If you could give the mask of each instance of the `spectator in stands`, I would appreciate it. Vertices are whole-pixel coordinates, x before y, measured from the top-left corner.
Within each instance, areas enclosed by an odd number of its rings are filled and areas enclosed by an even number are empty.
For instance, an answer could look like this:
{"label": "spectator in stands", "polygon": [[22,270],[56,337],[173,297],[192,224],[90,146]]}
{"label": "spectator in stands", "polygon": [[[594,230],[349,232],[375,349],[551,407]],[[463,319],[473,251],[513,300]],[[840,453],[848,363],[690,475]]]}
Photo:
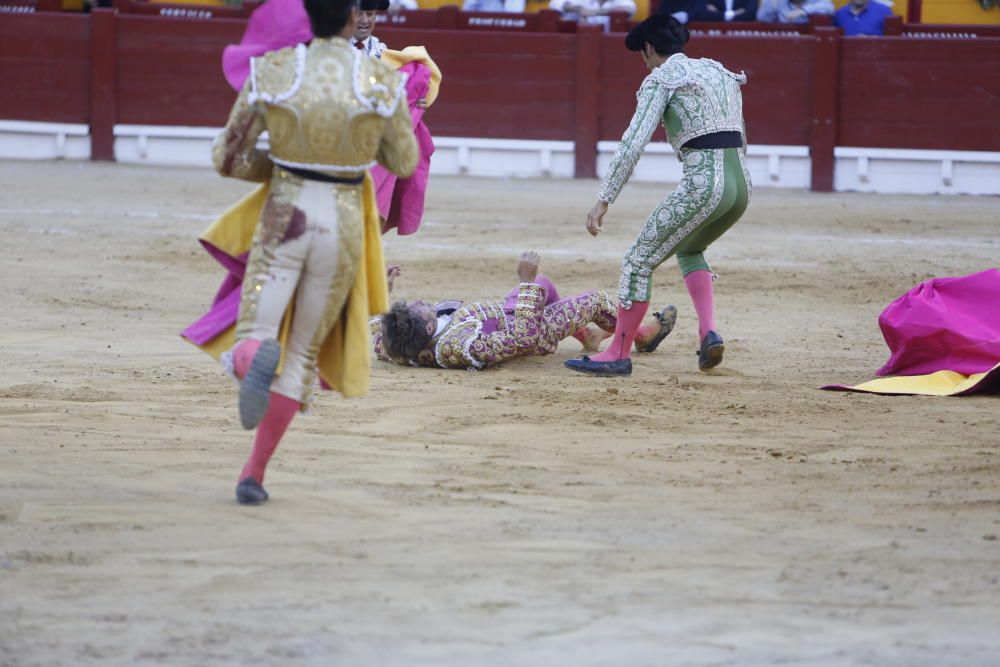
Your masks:
{"label": "spectator in stands", "polygon": [[659,6],[658,13],[668,16],[672,16],[676,20],[683,25],[693,20],[695,12],[696,0],[662,0]]}
{"label": "spectator in stands", "polygon": [[842,29],[845,36],[866,35],[872,35],[879,36],[884,34],[884,23],[886,18],[892,15],[891,9],[882,3],[869,0],[851,0],[848,4],[835,12],[834,17],[834,25]]}
{"label": "spectator in stands", "polygon": [[698,21],[724,22],[741,21],[755,21],[757,12],[757,0],[701,0],[696,6],[694,19]]}
{"label": "spectator in stands", "polygon": [[388,10],[390,5],[389,0],[360,0],[359,5],[360,12],[356,30],[351,41],[353,46],[371,57],[379,58],[386,47],[381,41],[372,34],[375,27],[378,12]]}
{"label": "spectator in stands", "polygon": [[464,11],[479,12],[494,12],[523,13],[525,10],[525,0],[464,0],[462,8]]}
{"label": "spectator in stands", "polygon": [[388,11],[391,13],[396,13],[402,10],[417,10],[419,7],[417,0],[390,0]]}
{"label": "spectator in stands", "polygon": [[831,0],[765,0],[757,14],[757,21],[795,24],[808,23],[811,15],[824,15],[829,16],[834,13],[834,7]]}
{"label": "spectator in stands", "polygon": [[606,22],[606,19],[595,21],[591,19],[607,16],[612,13],[619,12],[626,13],[630,19],[636,13],[636,3],[632,0],[551,0],[549,4],[550,9],[560,12],[563,19],[590,22]]}

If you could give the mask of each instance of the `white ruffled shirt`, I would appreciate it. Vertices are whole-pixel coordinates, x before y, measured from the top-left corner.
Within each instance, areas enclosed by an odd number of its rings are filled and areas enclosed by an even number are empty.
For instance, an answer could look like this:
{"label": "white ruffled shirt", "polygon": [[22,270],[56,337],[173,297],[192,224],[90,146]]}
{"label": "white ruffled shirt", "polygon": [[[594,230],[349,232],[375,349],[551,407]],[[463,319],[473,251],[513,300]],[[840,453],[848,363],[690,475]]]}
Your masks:
{"label": "white ruffled shirt", "polygon": [[[361,50],[370,57],[380,59],[383,52],[388,47],[373,35],[371,35],[361,42],[362,46]],[[352,38],[351,42],[353,47],[357,48],[358,41]]]}

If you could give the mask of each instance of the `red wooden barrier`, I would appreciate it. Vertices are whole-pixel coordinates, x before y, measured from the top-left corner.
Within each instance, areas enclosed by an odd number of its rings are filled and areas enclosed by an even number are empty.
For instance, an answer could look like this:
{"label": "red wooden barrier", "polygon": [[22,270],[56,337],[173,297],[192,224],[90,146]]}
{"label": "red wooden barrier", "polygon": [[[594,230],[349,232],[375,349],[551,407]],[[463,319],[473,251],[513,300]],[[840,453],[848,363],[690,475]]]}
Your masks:
{"label": "red wooden barrier", "polygon": [[838,130],[838,145],[849,146],[1000,151],[1000,136],[997,132],[1000,102],[1000,37],[960,40],[921,40],[893,37],[879,39],[847,38],[841,39],[842,67],[839,90],[840,116]]}
{"label": "red wooden barrier", "polygon": [[[748,136],[753,143],[788,145],[808,145],[810,137],[812,110],[811,105],[815,39],[807,37],[740,37],[719,35],[693,37],[688,52],[691,57],[711,57],[735,72],[745,71],[749,82],[744,88],[744,109]],[[602,57],[599,135],[601,140],[616,140],[620,138],[635,110],[635,94],[647,72],[640,56],[625,49],[623,35],[610,34],[602,37]],[[653,140],[665,140],[663,129],[658,129]]]}
{"label": "red wooden barrier", "polygon": [[813,109],[810,134],[811,184],[813,190],[828,192],[832,192],[834,183],[834,149],[837,143],[838,111],[837,103],[838,85],[840,78],[840,32],[836,27],[816,28],[817,41],[813,79]]}
{"label": "red wooden barrier", "polygon": [[432,132],[444,136],[553,140],[573,140],[574,134],[576,35],[515,33],[395,29],[377,33],[392,48],[401,48],[407,45],[425,45],[445,75],[440,97],[425,118]]}
{"label": "red wooden barrier", "polygon": [[136,15],[118,15],[115,46],[117,99],[117,122],[125,124],[209,126],[219,127],[224,125],[235,95],[222,76],[221,55],[226,44],[238,42],[245,28],[244,21],[221,19],[206,21]]}
{"label": "red wooden barrier", "polygon": [[[1000,115],[1000,37],[918,39],[904,35],[895,38],[842,38],[836,28],[813,28],[813,34],[695,34],[688,55],[711,57],[749,76],[744,99],[749,140],[758,144],[809,145],[812,159],[814,189],[832,188],[834,145],[852,146],[1000,151],[995,119]],[[220,72],[222,48],[241,39],[246,21],[215,16],[209,20],[143,14],[149,7],[129,1],[128,11],[96,10],[91,14],[23,13],[0,15],[0,86],[14,94],[0,96],[0,119],[90,123],[94,159],[112,159],[114,124],[222,126],[234,96]],[[597,141],[619,139],[634,109],[635,93],[646,73],[640,57],[625,50],[622,34],[602,34],[593,27],[573,25],[575,32],[562,34],[563,22],[540,18],[521,27],[456,29],[460,22],[477,16],[453,9],[436,12],[410,12],[414,22],[380,25],[379,36],[392,47],[425,44],[446,75],[440,99],[426,118],[434,133],[445,136],[575,141],[577,175],[594,176]],[[953,26],[918,26],[930,36],[957,29]],[[437,27],[417,29],[408,26],[433,18]],[[975,34],[990,32],[976,25]]]}
{"label": "red wooden barrier", "polygon": [[40,12],[57,12],[61,11],[61,7],[60,0],[0,0],[0,15],[7,14],[30,14]]}
{"label": "red wooden barrier", "polygon": [[387,13],[378,13],[376,21],[377,25],[376,32],[380,33],[384,30],[395,27],[414,29],[448,29],[456,27],[458,7],[445,6],[438,10],[406,10],[391,14]]}
{"label": "red wooden barrier", "polygon": [[206,19],[223,18],[248,18],[261,3],[255,0],[246,0],[238,7],[161,3],[142,0],[113,0],[113,7],[123,14],[132,14],[160,16],[166,18]]}
{"label": "red wooden barrier", "polygon": [[91,45],[90,100],[89,113],[91,136],[91,156],[93,160],[114,161],[114,147],[113,130],[117,121],[116,92],[115,49],[105,46],[115,44],[117,23],[114,9],[94,9],[91,16]]}
{"label": "red wooden barrier", "polygon": [[377,18],[378,31],[399,27],[407,28],[475,30],[526,32],[576,32],[576,22],[561,21],[559,13],[551,10],[543,10],[533,13],[465,12],[453,5],[448,5],[435,10],[405,10],[392,14],[379,14]]}
{"label": "red wooden barrier", "polygon": [[14,120],[73,123],[87,123],[89,115],[91,47],[91,20],[85,15],[26,13],[0,15],[0,91],[0,118]]}
{"label": "red wooden barrier", "polygon": [[951,38],[961,34],[961,38],[1000,37],[1000,25],[980,24],[937,24],[903,23],[900,31],[903,35],[915,38],[926,37],[932,37]]}
{"label": "red wooden barrier", "polygon": [[[700,35],[734,34],[741,35],[755,35],[759,33],[792,34],[812,34],[813,26],[806,24],[790,24],[759,22],[711,22],[699,21],[690,23],[688,27],[693,39]],[[634,26],[638,22],[633,22],[629,24]]]}
{"label": "red wooden barrier", "polygon": [[576,37],[575,101],[574,126],[575,154],[575,173],[577,177],[596,177],[597,143],[599,139],[599,107],[602,91],[599,85],[599,79],[593,74],[600,71],[600,49],[601,35],[598,27],[585,25],[579,27]]}

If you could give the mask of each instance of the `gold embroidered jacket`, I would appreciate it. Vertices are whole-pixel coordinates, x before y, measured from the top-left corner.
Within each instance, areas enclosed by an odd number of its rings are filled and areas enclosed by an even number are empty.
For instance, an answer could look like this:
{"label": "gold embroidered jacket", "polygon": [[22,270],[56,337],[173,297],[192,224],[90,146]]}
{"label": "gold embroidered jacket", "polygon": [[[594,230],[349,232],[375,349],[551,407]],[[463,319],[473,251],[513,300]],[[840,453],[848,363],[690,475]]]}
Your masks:
{"label": "gold embroidered jacket", "polygon": [[[301,45],[272,52],[251,60],[251,73],[234,106],[226,127],[213,146],[213,162],[221,175],[259,182],[270,179],[272,162],[281,165],[355,177],[378,162],[401,177],[409,176],[416,167],[419,154],[406,101],[405,78],[377,60],[369,58],[340,37],[314,39],[309,46]],[[270,154],[257,148],[257,140],[265,130],[269,133]]]}

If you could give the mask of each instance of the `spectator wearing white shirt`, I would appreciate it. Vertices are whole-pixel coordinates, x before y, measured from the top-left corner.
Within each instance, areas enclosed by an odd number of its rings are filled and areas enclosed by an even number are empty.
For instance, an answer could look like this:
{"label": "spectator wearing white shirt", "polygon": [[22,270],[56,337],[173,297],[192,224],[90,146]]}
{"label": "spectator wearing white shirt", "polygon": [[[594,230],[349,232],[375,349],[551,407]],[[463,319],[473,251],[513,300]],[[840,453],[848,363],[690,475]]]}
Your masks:
{"label": "spectator wearing white shirt", "polygon": [[396,13],[402,10],[417,10],[419,7],[417,0],[390,0],[388,11],[391,13]]}
{"label": "spectator wearing white shirt", "polygon": [[359,18],[356,29],[351,41],[353,46],[367,55],[376,59],[380,58],[386,46],[372,34],[376,24],[377,15],[379,11],[386,11],[390,5],[390,0],[360,0],[359,7]]}
{"label": "spectator wearing white shirt", "polygon": [[621,12],[626,13],[630,18],[636,13],[636,3],[632,0],[551,0],[549,5],[550,9],[560,12],[565,20],[581,20],[589,22],[601,22],[590,20],[595,18],[604,17],[612,13]]}
{"label": "spectator wearing white shirt", "polygon": [[811,15],[823,15],[832,16],[834,12],[834,7],[831,0],[765,0],[757,14],[757,21],[796,24],[808,23]]}
{"label": "spectator wearing white shirt", "polygon": [[757,0],[702,0],[698,3],[695,13],[695,20],[699,21],[722,22],[745,21],[754,21],[757,13]]}
{"label": "spectator wearing white shirt", "polygon": [[685,25],[691,21],[694,17],[695,9],[696,4],[694,0],[661,0],[658,11],[658,13],[668,16],[671,16],[681,24]]}
{"label": "spectator wearing white shirt", "polygon": [[479,12],[492,12],[523,13],[525,10],[525,0],[464,0],[462,8],[464,11]]}

